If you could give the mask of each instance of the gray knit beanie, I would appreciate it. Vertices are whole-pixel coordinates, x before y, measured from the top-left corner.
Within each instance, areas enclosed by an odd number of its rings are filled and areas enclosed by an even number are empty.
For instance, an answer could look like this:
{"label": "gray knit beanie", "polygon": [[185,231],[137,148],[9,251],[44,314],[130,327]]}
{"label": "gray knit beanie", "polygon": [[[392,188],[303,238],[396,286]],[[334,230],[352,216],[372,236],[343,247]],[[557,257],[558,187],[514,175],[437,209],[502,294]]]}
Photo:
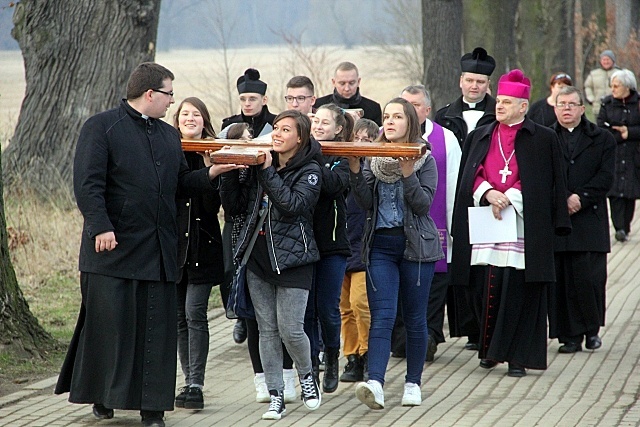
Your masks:
{"label": "gray knit beanie", "polygon": [[605,50],[600,54],[600,58],[601,60],[604,56],[608,56],[614,63],[616,62],[616,58],[615,55],[612,50]]}

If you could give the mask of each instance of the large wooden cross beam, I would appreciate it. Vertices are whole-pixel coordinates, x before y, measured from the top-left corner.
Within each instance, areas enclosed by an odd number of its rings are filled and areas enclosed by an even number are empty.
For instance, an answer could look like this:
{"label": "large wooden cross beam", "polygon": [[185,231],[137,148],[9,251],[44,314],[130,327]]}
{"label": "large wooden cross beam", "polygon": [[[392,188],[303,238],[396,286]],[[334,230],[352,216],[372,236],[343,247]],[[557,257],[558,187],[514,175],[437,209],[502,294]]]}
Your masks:
{"label": "large wooden cross beam", "polygon": [[[427,150],[427,145],[420,143],[353,142],[320,141],[323,155],[346,157],[350,156],[365,157],[418,157],[424,155]],[[271,149],[271,142],[266,141],[248,140],[210,139],[181,139],[183,151],[194,152],[202,152],[206,150],[218,151],[225,147],[232,147],[213,157],[215,162],[223,162],[243,164],[260,164],[260,158],[258,152],[262,149]],[[229,161],[231,158],[234,162]]]}

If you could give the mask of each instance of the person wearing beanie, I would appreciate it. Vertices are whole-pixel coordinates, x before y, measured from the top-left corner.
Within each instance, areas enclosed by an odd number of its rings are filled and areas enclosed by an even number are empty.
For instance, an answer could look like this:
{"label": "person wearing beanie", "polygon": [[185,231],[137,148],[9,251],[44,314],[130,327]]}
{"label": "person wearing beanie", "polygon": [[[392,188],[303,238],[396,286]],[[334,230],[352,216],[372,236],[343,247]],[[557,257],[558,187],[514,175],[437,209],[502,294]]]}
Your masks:
{"label": "person wearing beanie", "polygon": [[597,116],[600,109],[602,98],[611,94],[610,84],[610,78],[614,71],[621,70],[616,64],[616,57],[612,50],[604,50],[600,55],[599,60],[600,66],[589,73],[584,83],[585,97],[588,103],[592,105],[593,116]]}
{"label": "person wearing beanie", "polygon": [[461,147],[467,135],[475,128],[491,122],[495,119],[495,99],[487,94],[490,82],[490,77],[495,68],[495,61],[483,47],[476,47],[473,52],[463,55],[460,62],[461,66],[460,87],[462,95],[453,102],[438,110],[435,117],[435,122],[452,131],[457,137]]}
{"label": "person wearing beanie", "polygon": [[[476,47],[473,51],[462,56],[460,63],[462,71],[459,84],[462,94],[459,98],[437,111],[434,122],[454,133],[462,149],[464,141],[468,134],[477,127],[493,122],[495,118],[495,99],[487,93],[490,85],[490,77],[496,66],[494,58],[490,56],[484,48]],[[447,293],[449,326],[451,337],[469,337],[464,349],[473,351],[478,350],[479,333],[475,319],[461,289],[449,286]]]}
{"label": "person wearing beanie", "polygon": [[267,84],[260,80],[260,74],[258,70],[249,67],[237,80],[237,88],[239,95],[239,99],[241,106],[241,113],[230,117],[225,118],[222,122],[222,130],[218,137],[225,138],[227,127],[232,124],[244,122],[249,124],[251,132],[254,138],[271,132],[275,115],[268,110],[267,103],[268,99],[266,95]]}
{"label": "person wearing beanie", "polygon": [[[508,375],[512,377],[526,376],[526,369],[547,369],[547,288],[555,279],[553,237],[570,233],[571,223],[567,207],[567,190],[559,142],[555,132],[549,128],[538,125],[525,116],[528,109],[531,83],[522,71],[516,69],[502,76],[499,81],[496,98],[496,120],[489,125],[478,128],[469,135],[464,147],[453,218],[453,239],[452,276],[453,286],[464,286],[477,318],[480,332],[479,351],[480,367],[491,370],[499,363],[508,362]],[[476,228],[485,227],[487,223],[469,222],[469,208],[485,206],[490,210],[488,221],[497,221],[490,226],[496,227],[506,214],[514,215],[517,240],[499,239],[483,243],[471,242],[470,235]]]}

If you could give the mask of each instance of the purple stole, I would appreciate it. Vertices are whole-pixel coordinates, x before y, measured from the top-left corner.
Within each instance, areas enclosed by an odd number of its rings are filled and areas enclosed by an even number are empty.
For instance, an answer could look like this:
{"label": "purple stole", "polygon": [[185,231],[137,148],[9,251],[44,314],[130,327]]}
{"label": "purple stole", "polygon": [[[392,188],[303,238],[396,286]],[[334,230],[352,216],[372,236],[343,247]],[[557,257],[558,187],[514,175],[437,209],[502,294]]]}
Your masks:
{"label": "purple stole", "polygon": [[447,210],[446,195],[447,191],[446,168],[446,148],[443,128],[439,125],[433,122],[433,129],[428,139],[432,146],[431,153],[436,163],[438,176],[438,183],[430,210],[430,214],[436,225],[439,237],[445,257],[435,263],[435,272],[439,273],[443,273],[447,272]]}

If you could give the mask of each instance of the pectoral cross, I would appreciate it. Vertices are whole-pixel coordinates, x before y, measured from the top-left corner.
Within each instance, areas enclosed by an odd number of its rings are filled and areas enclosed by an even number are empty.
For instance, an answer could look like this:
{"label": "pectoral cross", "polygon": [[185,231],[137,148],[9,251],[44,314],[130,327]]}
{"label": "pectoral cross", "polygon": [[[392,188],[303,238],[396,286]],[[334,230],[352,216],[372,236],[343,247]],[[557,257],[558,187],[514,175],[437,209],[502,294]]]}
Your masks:
{"label": "pectoral cross", "polygon": [[505,164],[504,168],[498,172],[502,175],[501,183],[506,183],[507,176],[511,175],[513,172],[509,170],[508,165],[509,164]]}

